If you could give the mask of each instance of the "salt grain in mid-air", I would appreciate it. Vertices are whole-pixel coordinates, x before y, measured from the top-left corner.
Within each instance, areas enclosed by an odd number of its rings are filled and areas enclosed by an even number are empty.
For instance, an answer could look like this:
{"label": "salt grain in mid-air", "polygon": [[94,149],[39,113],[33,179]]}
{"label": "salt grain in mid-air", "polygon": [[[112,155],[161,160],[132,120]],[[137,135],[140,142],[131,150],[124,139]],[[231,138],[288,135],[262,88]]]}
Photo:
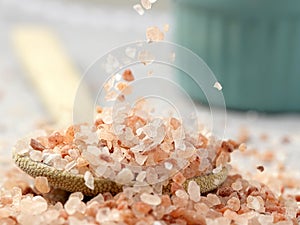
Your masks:
{"label": "salt grain in mid-air", "polygon": [[144,15],[144,10],[140,4],[135,4],[133,7],[136,12],[140,15]]}
{"label": "salt grain in mid-air", "polygon": [[220,91],[222,90],[222,87],[220,83],[219,82],[215,82],[214,86],[212,86]]}

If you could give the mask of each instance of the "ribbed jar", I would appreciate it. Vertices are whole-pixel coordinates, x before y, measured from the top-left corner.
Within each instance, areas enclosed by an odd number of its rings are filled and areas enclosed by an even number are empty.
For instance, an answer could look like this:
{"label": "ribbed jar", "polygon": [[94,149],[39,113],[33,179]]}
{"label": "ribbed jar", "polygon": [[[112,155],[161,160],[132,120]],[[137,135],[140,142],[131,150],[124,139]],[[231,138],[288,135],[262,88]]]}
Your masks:
{"label": "ribbed jar", "polygon": [[[173,0],[174,14],[176,23],[175,34],[175,41],[180,44],[190,49],[204,59],[222,85],[227,107],[236,109],[274,112],[293,111],[300,111],[300,0]],[[205,97],[184,78],[180,78],[183,87],[187,89],[194,98],[205,102]]]}

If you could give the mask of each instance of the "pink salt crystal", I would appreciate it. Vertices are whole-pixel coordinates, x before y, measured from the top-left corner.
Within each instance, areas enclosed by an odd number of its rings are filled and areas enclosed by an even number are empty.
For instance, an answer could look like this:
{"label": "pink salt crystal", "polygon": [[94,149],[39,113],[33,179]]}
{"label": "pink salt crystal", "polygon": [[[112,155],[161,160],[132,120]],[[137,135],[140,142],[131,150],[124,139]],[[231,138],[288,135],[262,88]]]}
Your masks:
{"label": "pink salt crystal", "polygon": [[44,213],[43,214],[44,220],[46,220],[48,224],[55,224],[55,222],[53,221],[57,220],[60,214],[61,213],[57,210],[53,209],[50,209],[48,210]]}
{"label": "pink salt crystal", "polygon": [[190,181],[188,185],[188,193],[190,197],[191,200],[195,202],[199,202],[200,200],[201,195],[200,192],[200,186],[194,181]]}
{"label": "pink salt crystal", "polygon": [[[168,32],[169,30],[169,24],[165,24],[163,28],[163,30],[164,32]],[[174,52],[174,54],[175,54],[175,53]]]}
{"label": "pink salt crystal", "polygon": [[138,56],[138,60],[145,65],[150,65],[148,64],[154,63],[152,62],[156,59],[155,58],[150,52],[146,50],[141,50],[143,51],[139,51]]}
{"label": "pink salt crystal", "polygon": [[137,174],[136,181],[141,182],[143,182],[145,180],[146,176],[146,171],[141,171],[138,175]]}
{"label": "pink salt crystal", "polygon": [[208,202],[209,201],[212,206],[218,205],[222,203],[221,202],[218,196],[214,194],[208,194],[207,197]]}
{"label": "pink salt crystal", "polygon": [[135,153],[135,158],[136,162],[140,165],[144,165],[145,161],[148,159],[148,155],[143,155],[139,153]]}
{"label": "pink salt crystal", "polygon": [[110,211],[110,209],[106,207],[104,208],[100,208],[97,213],[96,216],[96,221],[101,224],[106,222],[110,221],[109,215]]}
{"label": "pink salt crystal", "polygon": [[238,211],[240,208],[240,200],[238,198],[234,197],[230,198],[227,202],[227,204],[228,208],[234,211]]}
{"label": "pink salt crystal", "polygon": [[184,183],[186,179],[182,173],[180,172],[177,173],[177,175],[176,173],[172,179],[175,183],[179,184],[183,184]]}
{"label": "pink salt crystal", "polygon": [[187,191],[181,190],[176,190],[175,195],[180,198],[183,199],[188,200],[189,197],[187,193],[185,192]]}
{"label": "pink salt crystal", "polygon": [[55,167],[55,169],[61,170],[65,170],[64,169],[68,162],[67,161],[67,160],[60,158],[55,158],[53,161],[53,167]]}
{"label": "pink salt crystal", "polygon": [[173,164],[169,162],[165,162],[164,165],[164,167],[168,170],[172,170],[173,166]]}
{"label": "pink salt crystal", "polygon": [[219,166],[213,169],[212,172],[215,174],[221,172],[222,168],[222,167],[220,164]]}
{"label": "pink salt crystal", "polygon": [[86,208],[86,205],[81,201],[79,197],[69,197],[69,198],[65,204],[64,207],[66,211],[69,215],[72,215],[76,213],[77,212],[84,213]]}
{"label": "pink salt crystal", "polygon": [[3,218],[11,216],[13,213],[14,212],[10,211],[12,210],[6,207],[2,208],[0,208],[0,218]]}
{"label": "pink salt crystal", "polygon": [[130,58],[134,59],[136,55],[136,49],[131,47],[127,47],[125,50],[125,54]]}
{"label": "pink salt crystal", "polygon": [[68,217],[68,221],[69,223],[67,224],[72,225],[78,225],[87,224],[87,221],[84,221],[80,220],[73,216],[69,216],[71,217]]}
{"label": "pink salt crystal", "polygon": [[247,207],[256,211],[262,211],[262,210],[264,207],[264,203],[263,199],[259,196],[253,196],[249,195],[247,198]]}
{"label": "pink salt crystal", "polygon": [[67,171],[69,171],[74,168],[77,164],[78,163],[74,160],[72,161],[70,161],[70,162],[66,164],[65,169]]}
{"label": "pink salt crystal", "polygon": [[210,219],[206,219],[206,221],[207,225],[229,225],[231,224],[231,220],[225,217],[217,217],[219,218]]}
{"label": "pink salt crystal", "polygon": [[231,220],[236,220],[236,219],[238,216],[239,215],[235,212],[231,210],[227,209],[224,213],[223,215],[225,215],[223,216]]}
{"label": "pink salt crystal", "polygon": [[73,159],[75,159],[79,157],[79,153],[78,150],[74,149],[69,149],[68,152],[69,156]]}
{"label": "pink salt crystal", "polygon": [[148,1],[152,4],[156,2],[158,0],[150,0]]}
{"label": "pink salt crystal", "polygon": [[87,205],[89,205],[94,202],[96,202],[100,204],[104,203],[104,198],[102,194],[100,192],[98,195],[94,197],[88,202],[87,201]]}
{"label": "pink salt crystal", "polygon": [[241,143],[238,148],[241,152],[245,152],[247,149],[247,145],[245,143]]}
{"label": "pink salt crystal", "polygon": [[29,154],[31,160],[39,162],[41,162],[43,158],[43,155],[41,151],[31,150]]}
{"label": "pink salt crystal", "polygon": [[240,180],[235,181],[234,183],[232,183],[231,187],[234,189],[232,190],[239,191],[242,189],[242,184]]}
{"label": "pink salt crystal", "polygon": [[141,5],[139,4],[135,4],[133,7],[133,8],[139,15],[143,15],[144,13],[144,11]]}
{"label": "pink salt crystal", "polygon": [[160,204],[161,204],[161,200],[159,196],[155,194],[142,193],[140,197],[143,202],[150,205],[156,206]]}
{"label": "pink salt crystal", "polygon": [[158,181],[158,176],[154,168],[150,167],[148,167],[146,171],[146,180],[148,184],[156,184]]}
{"label": "pink salt crystal", "polygon": [[194,207],[197,211],[198,212],[204,215],[206,215],[206,213],[211,209],[204,203],[196,203],[194,206]]}
{"label": "pink salt crystal", "polygon": [[87,152],[88,152],[96,156],[99,156],[100,154],[101,153],[99,148],[95,146],[87,146]]}
{"label": "pink salt crystal", "polygon": [[45,177],[44,177],[38,176],[40,177],[36,177],[34,181],[34,185],[38,191],[44,194],[44,193],[48,193],[50,191],[50,187],[48,183],[48,179]]}
{"label": "pink salt crystal", "polygon": [[94,190],[94,178],[90,171],[86,171],[84,175],[84,177],[85,185],[89,188],[93,190]]}
{"label": "pink salt crystal", "polygon": [[151,9],[152,4],[151,3],[149,0],[141,0],[141,5],[147,10]]}
{"label": "pink salt crystal", "polygon": [[0,224],[3,225],[15,225],[16,223],[16,221],[10,218],[0,218]]}
{"label": "pink salt crystal", "polygon": [[219,82],[215,82],[214,86],[213,87],[220,91],[222,90],[222,87],[220,83]]}
{"label": "pink salt crystal", "polygon": [[70,194],[69,198],[73,197],[80,198],[78,199],[83,200],[84,196],[81,192],[75,192],[71,194]]}
{"label": "pink salt crystal", "polygon": [[134,175],[131,170],[127,168],[123,168],[117,175],[115,178],[115,181],[120,184],[130,184],[134,178]]}
{"label": "pink salt crystal", "polygon": [[48,207],[47,201],[42,197],[40,196],[35,196],[32,198],[28,196],[28,197],[25,198],[21,200],[20,204],[20,208],[22,212],[22,213],[32,215],[38,215],[46,211]]}

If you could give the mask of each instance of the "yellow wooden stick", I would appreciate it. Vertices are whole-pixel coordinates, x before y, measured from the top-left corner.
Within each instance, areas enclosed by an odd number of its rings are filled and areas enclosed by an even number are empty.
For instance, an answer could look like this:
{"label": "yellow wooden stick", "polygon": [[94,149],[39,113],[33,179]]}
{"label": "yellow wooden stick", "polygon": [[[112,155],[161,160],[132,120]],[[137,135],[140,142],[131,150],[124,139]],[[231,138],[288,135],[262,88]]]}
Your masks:
{"label": "yellow wooden stick", "polygon": [[[77,89],[81,78],[81,74],[76,69],[56,36],[48,28],[25,26],[14,28],[12,33],[12,37],[17,53],[20,58],[22,64],[25,69],[25,73],[32,82],[43,102],[46,108],[58,126],[66,126],[72,123],[73,104],[75,99]],[[84,110],[86,108],[91,108],[92,101],[87,87],[85,92],[81,94],[80,99],[82,106],[81,120],[84,121],[84,117],[87,116]]]}

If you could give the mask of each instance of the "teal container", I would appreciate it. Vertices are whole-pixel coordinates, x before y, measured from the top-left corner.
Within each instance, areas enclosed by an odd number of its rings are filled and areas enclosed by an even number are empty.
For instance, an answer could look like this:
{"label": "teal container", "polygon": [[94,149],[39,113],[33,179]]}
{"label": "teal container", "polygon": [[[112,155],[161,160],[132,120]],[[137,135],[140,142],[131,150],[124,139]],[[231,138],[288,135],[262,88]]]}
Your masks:
{"label": "teal container", "polygon": [[[174,0],[173,3],[176,26],[175,31],[175,42],[189,48],[201,57],[212,70],[223,87],[223,92],[227,108],[246,110],[254,110],[270,112],[291,112],[300,111],[300,0]],[[188,90],[191,96],[201,101],[206,101],[205,97],[188,79],[180,78],[183,87]]]}

